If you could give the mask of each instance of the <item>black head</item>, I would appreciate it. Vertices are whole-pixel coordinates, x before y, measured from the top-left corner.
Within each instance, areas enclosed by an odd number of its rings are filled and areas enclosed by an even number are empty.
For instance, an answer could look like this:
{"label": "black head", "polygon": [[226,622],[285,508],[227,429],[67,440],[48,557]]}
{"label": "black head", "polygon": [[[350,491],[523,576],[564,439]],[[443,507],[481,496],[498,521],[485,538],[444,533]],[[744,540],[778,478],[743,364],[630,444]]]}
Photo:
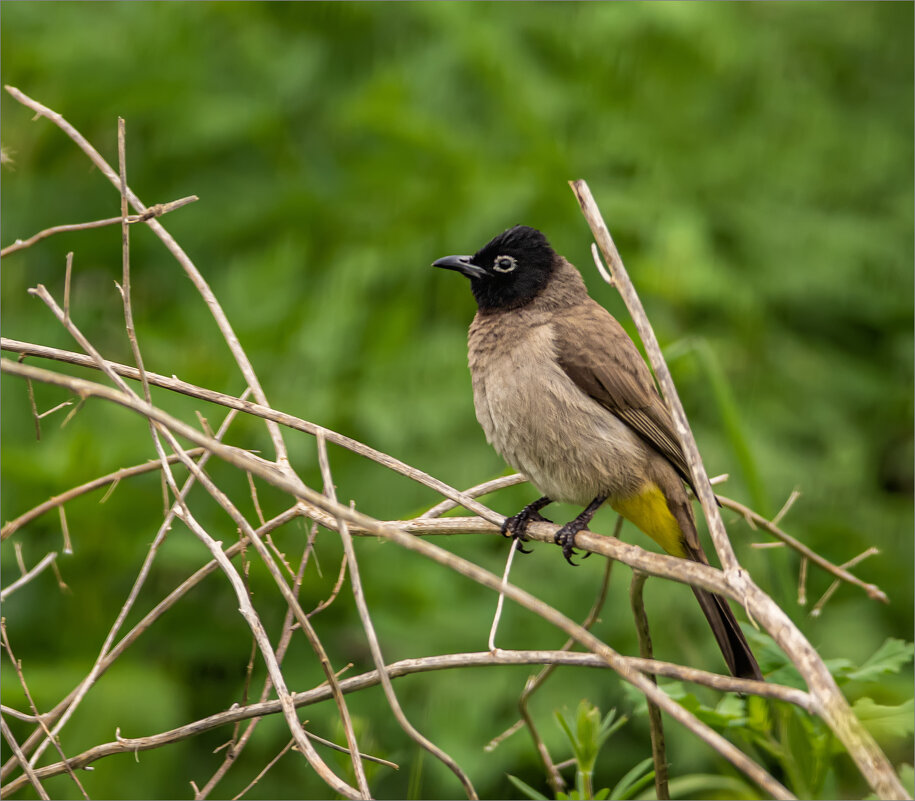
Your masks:
{"label": "black head", "polygon": [[518,308],[533,300],[545,286],[553,272],[556,255],[543,234],[534,228],[518,225],[498,235],[472,256],[450,256],[434,261],[433,266],[456,270],[470,278],[471,287],[480,309],[484,311]]}

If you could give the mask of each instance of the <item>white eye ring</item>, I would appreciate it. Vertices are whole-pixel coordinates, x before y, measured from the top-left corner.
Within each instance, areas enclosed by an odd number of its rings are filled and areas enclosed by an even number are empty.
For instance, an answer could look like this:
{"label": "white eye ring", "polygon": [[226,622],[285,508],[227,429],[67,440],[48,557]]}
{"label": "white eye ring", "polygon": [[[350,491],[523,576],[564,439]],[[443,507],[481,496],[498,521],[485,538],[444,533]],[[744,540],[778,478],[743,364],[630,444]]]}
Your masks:
{"label": "white eye ring", "polygon": [[493,269],[497,271],[497,272],[506,273],[513,271],[517,266],[517,262],[515,258],[509,255],[501,255],[496,257],[493,263]]}

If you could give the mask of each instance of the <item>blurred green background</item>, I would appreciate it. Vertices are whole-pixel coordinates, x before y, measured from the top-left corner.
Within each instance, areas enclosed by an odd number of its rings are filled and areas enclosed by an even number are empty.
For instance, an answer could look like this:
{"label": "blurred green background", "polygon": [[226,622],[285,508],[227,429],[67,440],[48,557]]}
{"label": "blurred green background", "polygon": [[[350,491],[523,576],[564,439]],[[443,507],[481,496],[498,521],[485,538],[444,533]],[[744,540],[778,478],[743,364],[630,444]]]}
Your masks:
{"label": "blurred green background", "polygon": [[[471,251],[516,222],[537,226],[584,274],[594,296],[632,329],[621,302],[593,271],[588,230],[566,181],[588,179],[663,345],[710,472],[731,474],[722,491],[772,516],[795,487],[803,493],[784,521],[785,528],[837,564],[874,545],[882,551],[855,570],[890,594],[886,607],[843,585],[818,619],[808,612],[832,578],[811,568],[806,608],[797,604],[797,555],[748,547],[765,538],[731,515],[726,521],[741,559],[827,658],[866,659],[888,636],[910,639],[913,627],[913,8],[911,4],[450,3],[2,3],[2,79],[62,114],[116,165],[116,118],[126,117],[129,184],[148,205],[196,193],[201,200],[162,220],[211,283],[274,406],[352,436],[463,488],[505,470],[475,424],[464,337],[475,306],[465,281],[429,267],[437,256]],[[85,675],[127,593],[161,518],[160,479],[154,473],[122,484],[102,507],[99,491],[66,507],[76,553],[59,559],[68,593],[47,573],[4,604],[10,638],[40,708],[49,709]],[[214,575],[156,624],[97,685],[61,737],[68,755],[121,735],[149,735],[224,709],[240,699],[251,641],[226,581]],[[24,383],[2,379],[2,519],[11,519],[52,494],[154,455],[143,420],[95,400],[60,430],[61,412],[45,420],[36,444]],[[453,672],[400,679],[396,685],[409,718],[468,770],[483,797],[516,796],[507,772],[546,790],[530,738],[522,731],[488,755],[482,747],[516,719],[517,698],[529,668]],[[74,250],[72,316],[107,357],[130,362],[119,297],[120,233],[117,227],[54,237],[4,260],[0,285],[4,336],[76,349],[40,302],[25,291],[39,282],[62,299],[65,253]],[[494,595],[392,546],[366,539],[357,543],[366,590],[387,660],[485,648]],[[0,138],[13,163],[2,170],[3,245],[49,226],[117,215],[118,194],[61,132],[2,93]],[[147,368],[221,391],[240,394],[242,380],[205,307],[177,264],[149,231],[132,228],[133,313]],[[188,797],[220,764],[227,728],[167,748],[106,759],[81,777],[92,798]],[[376,689],[350,698],[364,750],[400,762],[401,770],[374,769],[370,781],[378,797],[457,797],[458,782],[405,738]],[[646,592],[658,657],[722,670],[712,637],[686,588],[652,580]],[[340,498],[379,518],[408,518],[437,501],[433,492],[334,447],[330,453]],[[555,548],[540,546],[514,568],[513,580],[579,620],[591,605],[603,569],[598,559],[570,569]],[[587,697],[603,708],[632,709],[617,680],[609,673],[564,670],[544,688],[532,708],[557,759],[568,757],[551,712]],[[178,525],[163,548],[128,626],[205,561],[203,547]],[[360,673],[371,663],[347,587],[338,601],[314,620],[336,667]],[[261,729],[213,797],[236,794],[288,740],[278,715]],[[649,751],[645,719],[639,716],[617,734],[599,763],[596,787],[611,785]],[[247,797],[318,798],[328,793],[296,755],[287,755]],[[618,567],[597,634],[626,654],[638,651],[627,604],[628,570]],[[30,565],[61,544],[59,518],[52,512],[3,544],[3,580],[15,579],[14,540]],[[733,772],[673,723],[668,731],[671,774]],[[552,648],[565,639],[528,614],[509,606],[499,635],[502,647]],[[341,556],[334,534],[317,539],[321,576],[309,566],[302,605],[311,608],[331,591]],[[507,546],[496,538],[455,537],[439,543],[498,572]],[[253,598],[275,638],[284,612],[269,578],[253,564]],[[293,690],[322,681],[309,650],[296,639],[285,666]],[[878,685],[847,689],[893,705],[911,696],[911,671]],[[313,439],[289,434],[293,463],[312,485],[320,486]],[[217,539],[232,541],[234,526],[198,491],[192,506]],[[157,391],[155,401],[189,420],[198,407],[216,428],[225,412]],[[273,453],[261,424],[239,419],[227,441]],[[313,731],[343,742],[332,705],[307,709]],[[253,515],[244,478],[215,463],[210,472]],[[846,759],[829,791],[859,798],[867,789]],[[494,508],[511,514],[536,495],[522,486],[488,499]],[[305,531],[293,525],[275,535],[280,547],[297,562]],[[4,703],[27,708],[4,658]],[[911,759],[911,738],[883,741],[894,764]],[[259,497],[267,515],[284,509],[282,496],[262,486]],[[42,411],[66,398],[58,389],[35,387]],[[78,797],[69,779],[46,782],[55,798]],[[614,517],[603,512],[594,527],[610,532]],[[626,527],[624,537],[649,547],[648,539]]]}

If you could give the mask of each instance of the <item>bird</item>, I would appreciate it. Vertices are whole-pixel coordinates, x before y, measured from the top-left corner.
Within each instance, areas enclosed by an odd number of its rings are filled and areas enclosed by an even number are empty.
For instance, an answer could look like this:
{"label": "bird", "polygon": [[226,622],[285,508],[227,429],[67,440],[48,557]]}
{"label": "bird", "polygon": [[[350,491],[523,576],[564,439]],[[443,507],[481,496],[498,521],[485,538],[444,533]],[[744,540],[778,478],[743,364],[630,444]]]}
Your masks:
{"label": "bird", "polygon": [[[457,271],[467,277],[478,308],[468,332],[468,358],[476,416],[491,446],[543,495],[503,522],[502,533],[515,539],[520,548],[530,521],[548,521],[539,511],[554,501],[585,507],[581,514],[558,529],[554,539],[572,565],[574,539],[605,502],[655,541],[670,555],[709,565],[700,542],[686,485],[692,486],[691,476],[670,414],[639,351],[620,323],[589,295],[579,270],[554,250],[541,230],[518,224],[496,236],[472,255],[450,255],[432,262],[434,267]],[[719,645],[732,676],[762,680],[761,671],[726,599],[696,586],[691,587]]]}

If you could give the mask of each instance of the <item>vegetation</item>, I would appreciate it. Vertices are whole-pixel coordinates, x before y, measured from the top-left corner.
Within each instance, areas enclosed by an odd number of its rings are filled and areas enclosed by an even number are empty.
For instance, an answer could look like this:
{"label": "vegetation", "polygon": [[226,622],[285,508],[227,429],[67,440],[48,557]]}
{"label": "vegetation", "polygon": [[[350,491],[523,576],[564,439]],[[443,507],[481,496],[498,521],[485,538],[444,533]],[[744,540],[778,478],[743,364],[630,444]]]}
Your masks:
{"label": "vegetation", "polygon": [[[196,194],[201,200],[162,219],[211,284],[257,370],[271,405],[372,445],[460,488],[474,485],[505,471],[474,421],[464,338],[475,305],[466,287],[428,267],[440,255],[470,251],[515,222],[536,226],[581,269],[594,295],[632,330],[619,299],[594,274],[588,230],[566,180],[588,179],[659,336],[710,472],[730,474],[725,493],[772,517],[796,487],[802,493],[781,525],[837,565],[878,547],[854,572],[889,593],[887,606],[844,584],[815,617],[809,612],[833,578],[810,565],[804,606],[798,603],[799,556],[788,549],[750,549],[766,537],[732,514],[725,518],[742,562],[826,657],[862,716],[869,714],[894,766],[912,760],[910,647],[913,625],[913,5],[907,4],[403,3],[5,3],[0,38],[1,79],[61,112],[116,165],[116,118],[126,118],[129,185],[149,204]],[[74,554],[57,558],[66,592],[47,571],[3,604],[9,637],[40,709],[50,708],[85,675],[127,593],[161,518],[160,478],[154,472],[125,481],[99,506],[104,489],[66,506]],[[112,738],[162,732],[241,702],[252,644],[227,581],[216,574],[152,628],[116,663],[62,733],[61,746],[70,755]],[[24,381],[4,376],[0,500],[4,522],[69,487],[153,456],[147,425],[124,410],[91,400],[61,429],[66,410],[45,418],[37,444]],[[489,753],[482,747],[514,721],[527,666],[404,677],[395,685],[410,720],[463,765],[483,797],[518,796],[522,786],[550,793],[536,750],[523,730]],[[131,362],[121,314],[118,226],[55,236],[4,259],[0,285],[4,337],[75,349],[65,332],[27,288],[40,283],[62,298],[65,253],[75,251],[70,312],[108,359]],[[485,649],[494,594],[367,537],[355,543],[385,659]],[[60,131],[0,92],[3,246],[52,225],[117,216],[120,198]],[[535,695],[530,707],[556,760],[577,755],[589,787],[641,792],[650,745],[641,703],[607,672],[564,667]],[[139,224],[132,228],[133,309],[147,369],[237,395],[245,387],[205,307],[160,242]],[[802,718],[686,686],[681,701],[746,739],[794,792],[818,797],[862,798],[866,785],[828,735]],[[225,727],[162,749],[108,758],[80,777],[91,797],[185,797],[214,773],[231,732]],[[453,777],[403,735],[376,689],[351,699],[360,746],[401,768],[367,765],[377,797],[451,798],[460,791]],[[407,519],[440,500],[433,492],[339,448],[330,449],[339,498],[380,519]],[[720,657],[686,588],[655,580],[645,590],[657,657],[717,671]],[[513,581],[581,621],[602,581],[599,557],[570,569],[555,549],[535,544],[535,553],[515,562]],[[667,724],[672,789],[708,797],[758,792],[686,731]],[[204,562],[203,547],[178,524],[163,547],[129,625]],[[371,664],[351,597],[345,593],[313,622],[339,669],[349,660],[359,673]],[[215,795],[239,792],[289,740],[283,720],[267,718]],[[51,512],[2,544],[4,586],[18,578],[14,542],[29,566],[61,546],[60,517]],[[624,570],[618,569],[596,633],[624,654],[638,653]],[[289,754],[246,797],[325,797],[328,788]],[[338,536],[322,532],[301,593],[306,610],[329,597],[342,554]],[[509,603],[498,635],[505,648],[556,648],[557,631]],[[500,573],[507,550],[501,539],[449,537],[446,547]],[[285,610],[265,570],[252,559],[249,583],[265,622],[278,630]],[[322,486],[313,437],[289,436],[292,462],[310,486]],[[283,667],[306,690],[324,679],[309,649],[296,641]],[[239,416],[226,441],[273,455],[262,423]],[[202,492],[195,496],[201,521],[230,543],[236,528]],[[224,412],[160,391],[153,399],[178,415],[199,407],[216,429]],[[511,514],[535,496],[523,484],[485,499],[494,509]],[[342,743],[334,708],[309,707],[310,729]],[[26,710],[10,661],[2,655],[3,704]],[[214,461],[207,469],[236,498],[247,493],[245,480]],[[288,527],[276,538],[279,549],[298,559],[305,530]],[[258,493],[265,517],[284,509],[282,494],[265,486]],[[762,639],[753,639],[765,671],[785,667]],[[47,410],[65,396],[36,384],[37,408]],[[79,797],[69,778],[46,783],[55,798]],[[790,751],[801,741],[813,770],[799,770]],[[554,725],[553,712],[579,708],[577,722]],[[614,515],[601,511],[592,528],[612,532]],[[598,754],[607,725],[630,718]],[[624,526],[623,537],[649,548],[648,539]]]}

